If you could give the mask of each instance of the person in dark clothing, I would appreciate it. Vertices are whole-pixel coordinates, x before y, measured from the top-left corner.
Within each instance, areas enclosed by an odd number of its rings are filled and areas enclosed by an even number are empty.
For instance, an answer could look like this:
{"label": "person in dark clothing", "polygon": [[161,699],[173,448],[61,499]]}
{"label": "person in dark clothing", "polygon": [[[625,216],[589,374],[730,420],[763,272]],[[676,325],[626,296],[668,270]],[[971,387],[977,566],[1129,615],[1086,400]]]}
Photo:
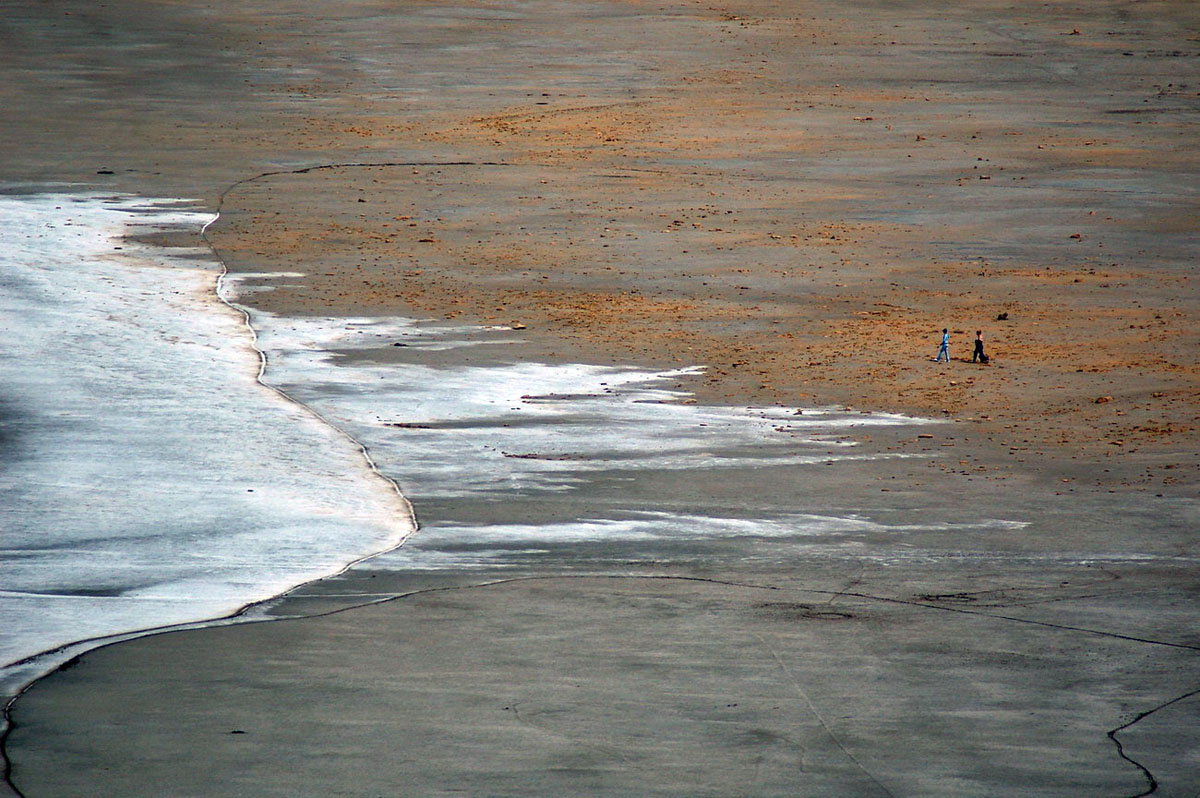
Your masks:
{"label": "person in dark clothing", "polygon": [[977,329],[976,334],[971,362],[979,362],[988,363],[988,357],[984,352],[984,348],[982,336],[982,332]]}

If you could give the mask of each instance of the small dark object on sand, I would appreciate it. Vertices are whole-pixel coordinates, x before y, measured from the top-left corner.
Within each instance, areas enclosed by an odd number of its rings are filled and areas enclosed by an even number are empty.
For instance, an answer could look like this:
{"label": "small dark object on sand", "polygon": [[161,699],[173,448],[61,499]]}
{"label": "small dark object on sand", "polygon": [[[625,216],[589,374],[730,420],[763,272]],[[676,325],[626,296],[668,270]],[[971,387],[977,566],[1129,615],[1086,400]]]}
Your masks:
{"label": "small dark object on sand", "polygon": [[999,321],[1003,321],[1008,320],[1008,312],[999,313],[996,320]]}

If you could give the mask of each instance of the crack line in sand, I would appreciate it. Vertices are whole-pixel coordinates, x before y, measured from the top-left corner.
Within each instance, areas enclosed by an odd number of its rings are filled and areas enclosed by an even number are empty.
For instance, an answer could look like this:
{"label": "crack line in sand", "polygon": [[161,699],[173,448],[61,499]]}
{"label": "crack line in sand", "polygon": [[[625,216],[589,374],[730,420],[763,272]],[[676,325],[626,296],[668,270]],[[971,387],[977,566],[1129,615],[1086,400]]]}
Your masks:
{"label": "crack line in sand", "polygon": [[753,633],[771,654],[782,673],[792,685],[797,694],[801,697],[826,734],[846,757],[890,798],[895,798],[895,794],[890,790],[869,770],[865,767],[843,743],[830,727],[807,693],[801,686],[800,682],[793,674],[777,651],[763,635]]}
{"label": "crack line in sand", "polygon": [[[703,582],[726,586],[765,590],[782,590],[829,595],[831,602],[838,597],[852,597],[870,601],[884,602],[1039,626],[1064,631],[1070,631],[1114,638],[1142,644],[1163,646],[1200,651],[1200,646],[1130,636],[1117,633],[951,607],[842,590],[825,590],[742,583],[700,577],[615,575],[565,575],[538,577],[519,577],[472,585],[424,589],[377,600],[361,605],[341,608],[310,617],[323,617],[374,604],[379,604],[432,592],[479,588],[515,582],[564,578],[653,579]],[[1149,789],[1129,798],[1143,798],[1157,790],[1158,782],[1149,769],[1126,754],[1116,735],[1161,709],[1200,693],[1199,688],[1139,714],[1125,724],[1107,733],[1114,744],[1120,757],[1135,766],[1148,779]],[[796,685],[798,690],[808,703],[810,709],[840,749],[888,795],[892,795],[842,744],[826,724],[802,690]],[[771,646],[764,641],[784,672],[789,672]]]}
{"label": "crack line in sand", "polygon": [[[472,584],[429,588],[403,593],[394,594],[362,603],[310,615],[296,616],[295,619],[325,617],[343,612],[435,592],[481,588],[525,581],[564,579],[612,579],[669,580],[689,581],[760,590],[778,590],[818,594],[832,597],[850,597],[866,600],[912,606],[926,609],[964,614],[1113,638],[1139,643],[1200,651],[1200,646],[1124,635],[1119,633],[983,612],[916,601],[842,590],[828,590],[745,583],[702,577],[658,575],[598,574],[570,574],[514,577]],[[277,598],[306,598],[292,596],[290,591]],[[309,597],[319,599],[320,594]],[[270,599],[260,603],[266,603],[275,599]]]}
{"label": "crack line in sand", "polygon": [[1107,732],[1107,735],[1115,745],[1119,756],[1132,764],[1140,770],[1148,781],[1148,789],[1129,798],[1143,798],[1157,791],[1159,783],[1152,773],[1143,765],[1126,754],[1121,741],[1117,738],[1117,734],[1130,728],[1142,720],[1162,709],[1200,694],[1200,688],[1180,695],[1149,710],[1140,713],[1126,723]]}
{"label": "crack line in sand", "polygon": [[[289,595],[294,591],[324,579],[313,580],[274,597],[250,603],[233,613],[204,622],[166,626],[127,634],[84,652],[80,656],[130,640],[215,627],[220,622],[243,625],[320,619],[355,610],[435,593],[472,590],[522,582],[577,579],[650,580],[693,582],[757,590],[786,591],[855,598],[989,618],[1108,637],[1139,643],[1200,651],[1198,646],[1135,637],[1104,631],[1031,620],[862,593],[756,584],[702,577],[657,575],[565,574],[559,575],[514,577],[470,584],[425,588],[321,612],[287,617],[243,618],[251,609],[289,598],[304,598]],[[1200,693],[1199,688],[1139,714],[1107,734],[1117,747],[1119,755],[1139,769],[1150,783],[1150,789],[1130,798],[1142,798],[1157,790],[1158,781],[1149,770],[1126,754],[1116,735],[1161,709]],[[45,674],[26,685],[3,707],[6,727],[0,737],[0,761],[4,764],[3,783],[21,797],[25,796],[10,779],[11,769],[6,746],[13,724],[10,710],[21,696],[49,674]],[[78,641],[75,645],[104,640],[109,637]]]}
{"label": "crack line in sand", "polygon": [[556,737],[586,748],[591,748],[605,755],[618,759],[625,765],[642,769],[646,769],[632,760],[618,749],[590,740],[570,735],[556,730],[548,726],[535,723],[523,716],[520,711],[519,707],[522,702],[513,702],[502,709],[510,711],[518,722],[527,728],[552,737]]}
{"label": "crack line in sand", "polygon": [[878,596],[860,593],[812,590],[806,592],[832,593],[836,595],[851,596],[870,600],[907,605],[935,610],[978,616],[1062,630],[1108,637],[1139,643],[1200,651],[1200,645],[1195,645],[1138,637],[1107,631],[1066,625],[1049,622],[946,606],[916,601]]}

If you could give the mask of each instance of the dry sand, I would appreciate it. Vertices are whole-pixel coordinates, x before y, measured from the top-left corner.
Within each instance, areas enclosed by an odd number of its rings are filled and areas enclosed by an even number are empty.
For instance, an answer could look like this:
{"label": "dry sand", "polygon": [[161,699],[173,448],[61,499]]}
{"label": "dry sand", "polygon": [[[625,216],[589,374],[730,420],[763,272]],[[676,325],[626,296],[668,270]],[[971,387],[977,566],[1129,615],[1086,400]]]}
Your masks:
{"label": "dry sand", "polygon": [[[383,608],[321,620],[151,640],[102,652],[86,694],[156,712],[168,694],[213,673],[196,702],[248,700],[238,658],[259,674],[290,665],[269,651],[333,650],[393,635],[439,635],[439,647],[411,670],[455,674],[426,689],[467,704],[472,683],[490,703],[504,691],[479,685],[552,681],[556,664],[491,658],[489,676],[451,666],[493,628],[529,646],[594,622],[597,636],[566,645],[565,662],[640,652],[601,674],[578,676],[580,707],[616,700],[639,725],[607,741],[612,719],[594,718],[551,732],[585,760],[577,772],[552,770],[544,747],[519,767],[501,755],[511,743],[467,742],[435,766],[430,751],[369,779],[381,751],[325,773],[346,794],[433,794],[453,786],[477,794],[751,794],[1135,794],[1153,778],[1117,757],[1105,732],[1195,688],[1194,509],[1200,477],[1196,110],[1200,97],[1200,8],[1189,2],[1056,4],[977,2],[461,4],[277,3],[24,6],[7,10],[2,60],[15,79],[0,85],[0,179],[23,186],[65,181],[98,188],[195,197],[223,213],[211,241],[234,272],[304,272],[254,301],[281,314],[414,315],[523,326],[531,358],[708,367],[690,386],[702,402],[854,406],[960,421],[951,440],[897,442],[935,456],[936,495],[912,468],[900,476],[913,501],[1030,502],[1046,550],[1079,534],[1082,548],[1103,549],[1106,517],[1161,557],[1097,599],[1061,590],[1075,575],[1026,564],[1021,571],[923,570],[872,574],[871,595],[908,600],[1037,585],[1040,621],[1153,640],[1144,648],[1088,648],[1009,631],[984,651],[962,643],[996,631],[923,622],[896,633],[882,615],[854,627],[859,672],[840,715],[812,704],[802,723],[771,714],[775,691],[833,690],[846,661],[809,655],[844,643],[829,625],[777,640],[770,600],[667,581],[644,587],[659,599],[620,597],[643,586],[612,586],[613,602],[641,609],[614,627],[593,616],[607,584],[554,584],[540,599],[563,612],[550,620],[527,614],[524,582],[506,600],[463,599],[444,615]],[[255,688],[283,708],[276,731],[310,699],[352,726],[412,673],[323,661]],[[29,734],[16,735],[20,784],[39,784],[63,750],[96,743],[88,715],[105,711],[65,686],[27,697]],[[661,659],[655,647],[668,630],[691,641],[687,667],[711,667],[742,698],[672,697],[661,684],[630,681]],[[134,752],[185,710],[151,721],[143,738],[126,728],[66,769],[86,783],[104,766],[123,794],[156,794]],[[307,750],[289,736],[232,763],[210,794],[273,794],[260,780],[273,773],[281,794],[297,794],[275,755],[347,757],[347,751]],[[1154,732],[1155,774],[1177,794],[1195,794],[1193,724],[1185,713]],[[426,726],[530,725],[513,702],[481,721],[469,707],[432,702],[419,718],[376,736],[387,752],[423,738]],[[687,722],[665,734],[656,713],[695,719],[751,695],[765,702],[736,730],[749,737],[699,744]],[[801,576],[734,565],[708,573],[788,590],[837,590],[857,566]],[[741,635],[776,669],[770,689],[697,640]],[[735,766],[740,778],[702,790],[682,775],[702,761]],[[144,656],[155,665],[132,698],[112,678]],[[165,762],[218,743],[184,730]],[[967,363],[974,330],[983,329],[992,364]],[[952,330],[951,364],[932,364],[942,326]],[[1049,701],[1066,702],[1028,729],[1016,719]],[[649,739],[664,740],[645,768],[630,753]],[[344,733],[306,716],[308,740]],[[1005,595],[1005,612],[1027,613],[1029,597]],[[346,710],[345,679],[368,706]],[[978,700],[946,701],[960,680]],[[453,770],[477,755],[488,762],[467,776]],[[445,624],[483,617],[459,638]],[[783,744],[821,754],[778,759]],[[888,758],[897,737],[919,754]],[[988,729],[943,724],[975,715]],[[922,672],[947,661],[946,683]],[[780,604],[803,614],[799,592]],[[71,793],[62,783],[28,795]]]}
{"label": "dry sand", "polygon": [[[519,322],[560,356],[710,367],[697,393],[709,401],[838,404],[976,419],[989,442],[1053,459],[1070,454],[1116,459],[1120,483],[1158,492],[1181,479],[1194,483],[1198,434],[1196,243],[1195,147],[1194,8],[1169,4],[1131,20],[1119,5],[1076,12],[1030,4],[1012,18],[983,3],[933,12],[920,6],[841,11],[808,4],[783,17],[772,5],[649,14],[635,4],[560,24],[551,15],[531,21],[556,59],[522,66],[527,98],[499,97],[455,112],[459,93],[441,95],[431,119],[364,114],[343,130],[404,155],[396,160],[466,162],[462,165],[332,169],[271,176],[233,188],[215,242],[237,270],[303,269],[309,279],[262,300],[270,308],[294,312],[418,312],[494,323]],[[616,51],[628,77],[599,70],[590,34]],[[976,329],[982,329],[993,360],[989,369],[966,364]],[[952,365],[930,364],[943,326],[952,329]],[[558,38],[586,46],[554,48]]]}

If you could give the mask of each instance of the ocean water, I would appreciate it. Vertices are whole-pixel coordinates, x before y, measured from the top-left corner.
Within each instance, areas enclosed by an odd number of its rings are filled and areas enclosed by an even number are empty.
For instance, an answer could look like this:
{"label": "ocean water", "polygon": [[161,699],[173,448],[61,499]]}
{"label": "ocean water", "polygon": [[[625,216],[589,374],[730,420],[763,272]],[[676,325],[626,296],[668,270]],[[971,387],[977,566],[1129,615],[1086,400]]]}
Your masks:
{"label": "ocean water", "polygon": [[0,337],[0,688],[8,692],[70,654],[73,643],[139,630],[216,618],[304,582],[337,572],[358,558],[394,547],[415,529],[409,506],[391,483],[376,473],[354,442],[304,408],[258,382],[259,356],[243,317],[213,293],[220,267],[202,251],[153,249],[122,238],[125,234],[172,229],[197,230],[211,218],[179,202],[117,197],[48,195],[0,196]]}

